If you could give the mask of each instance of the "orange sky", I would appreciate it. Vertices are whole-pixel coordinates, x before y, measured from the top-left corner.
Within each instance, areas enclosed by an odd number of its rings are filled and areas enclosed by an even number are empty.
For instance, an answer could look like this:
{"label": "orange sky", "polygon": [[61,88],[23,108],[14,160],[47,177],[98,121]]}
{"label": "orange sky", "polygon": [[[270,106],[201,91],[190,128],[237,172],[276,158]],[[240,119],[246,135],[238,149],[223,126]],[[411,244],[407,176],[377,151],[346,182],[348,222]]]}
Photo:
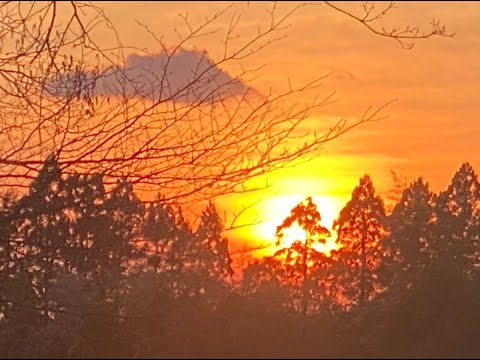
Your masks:
{"label": "orange sky", "polygon": [[[320,95],[335,90],[337,102],[316,112],[308,122],[312,129],[325,121],[342,117],[357,118],[370,105],[379,106],[395,98],[397,102],[388,108],[389,119],[365,125],[328,144],[316,159],[292,169],[277,172],[268,176],[272,187],[263,193],[219,199],[217,203],[220,209],[238,209],[259,200],[258,205],[245,214],[243,221],[248,222],[255,218],[268,221],[255,227],[244,228],[228,236],[235,238],[256,238],[273,236],[274,228],[297,202],[310,195],[317,202],[327,227],[349,197],[360,176],[369,172],[379,193],[385,195],[392,185],[390,169],[395,170],[410,180],[418,176],[425,176],[435,191],[443,189],[455,171],[463,161],[469,161],[479,171],[480,129],[478,101],[480,84],[480,2],[400,2],[384,21],[385,25],[418,25],[427,30],[432,19],[438,17],[456,37],[452,38],[437,38],[417,42],[412,50],[403,50],[395,41],[375,36],[360,25],[323,5],[304,8],[290,18],[291,27],[286,31],[287,38],[272,44],[259,54],[245,61],[246,65],[267,65],[252,83],[260,91],[270,86],[276,90],[286,89],[288,77],[298,84],[332,71],[332,76],[319,90]],[[155,43],[140,29],[135,20],[148,25],[150,29],[163,36],[167,44],[175,44],[177,40],[174,30],[183,28],[178,14],[188,12],[192,24],[228,4],[227,2],[97,2],[116,26],[122,43],[155,51]],[[234,3],[232,10],[241,14],[239,33],[246,36],[266,21],[265,3]],[[194,44],[197,49],[205,49],[214,60],[221,50],[215,35]],[[219,28],[227,24],[231,18],[225,15],[216,22]],[[279,11],[290,8],[292,3],[278,3]],[[342,2],[341,6],[359,6]]]}

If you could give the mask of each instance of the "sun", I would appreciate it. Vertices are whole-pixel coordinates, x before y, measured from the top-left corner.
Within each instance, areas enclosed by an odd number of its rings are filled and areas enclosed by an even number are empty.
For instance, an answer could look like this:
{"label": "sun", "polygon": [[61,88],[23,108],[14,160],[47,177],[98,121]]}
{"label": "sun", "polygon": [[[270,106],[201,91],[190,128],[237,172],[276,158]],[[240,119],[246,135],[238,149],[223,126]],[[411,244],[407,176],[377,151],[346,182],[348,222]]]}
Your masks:
{"label": "sun", "polygon": [[[298,194],[293,195],[280,195],[269,198],[262,206],[262,211],[267,219],[252,229],[252,235],[261,242],[268,242],[273,245],[277,241],[276,234],[276,227],[290,214],[290,210],[297,204],[305,199],[305,196]],[[333,223],[341,207],[340,201],[335,196],[315,195],[311,198],[316,205],[321,215],[321,224],[331,230],[332,236],[326,239],[326,244],[315,244],[314,248],[318,251],[329,255],[332,250],[339,249],[335,241],[336,236],[332,230]],[[284,230],[284,234],[280,247],[288,247],[296,240],[304,241],[306,236],[305,231],[295,223],[289,228]],[[265,256],[271,255],[279,248],[276,246],[270,246],[260,252],[256,255]]]}
{"label": "sun", "polygon": [[292,242],[299,241],[304,242],[304,241],[306,237],[306,231],[296,224],[293,224],[291,227],[287,228],[282,231],[283,235],[281,242],[281,246],[284,247],[289,247],[294,243]]}

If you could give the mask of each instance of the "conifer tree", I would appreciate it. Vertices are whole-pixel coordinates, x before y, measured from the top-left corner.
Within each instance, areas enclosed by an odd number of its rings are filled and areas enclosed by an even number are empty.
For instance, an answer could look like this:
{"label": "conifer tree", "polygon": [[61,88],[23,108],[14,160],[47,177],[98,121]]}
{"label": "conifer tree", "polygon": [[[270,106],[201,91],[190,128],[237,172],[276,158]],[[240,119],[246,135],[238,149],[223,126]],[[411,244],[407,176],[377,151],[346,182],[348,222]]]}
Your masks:
{"label": "conifer tree", "polygon": [[429,184],[425,182],[422,178],[418,178],[407,187],[403,192],[401,197],[395,206],[388,220],[390,233],[385,242],[389,249],[392,256],[392,261],[398,264],[397,271],[397,275],[401,280],[402,286],[409,286],[415,279],[419,272],[426,270],[430,264],[432,255],[431,251],[432,241],[433,201],[434,194],[429,189]]}
{"label": "conifer tree", "polygon": [[341,211],[339,217],[335,222],[334,227],[338,235],[338,243],[342,246],[341,255],[342,264],[348,272],[342,286],[346,296],[354,303],[361,304],[374,297],[376,293],[382,289],[383,285],[378,276],[377,270],[383,257],[385,251],[382,244],[382,238],[387,234],[385,208],[382,200],[376,193],[372,182],[369,176],[365,175],[360,180],[359,184],[353,191],[351,199]]}
{"label": "conifer tree", "polygon": [[228,238],[222,237],[223,225],[216,208],[213,202],[209,202],[207,206],[202,213],[199,226],[195,234],[196,238],[198,242],[197,246],[198,252],[198,261],[201,267],[205,269],[210,275],[222,278],[227,278],[234,274],[231,266],[232,260],[229,253],[228,246]]}
{"label": "conifer tree", "polygon": [[435,250],[439,262],[444,265],[451,267],[451,270],[467,276],[471,275],[475,265],[476,249],[478,245],[476,219],[478,219],[478,213],[480,202],[480,186],[477,175],[470,164],[464,163],[452,178],[451,182],[446,190],[440,193],[435,202],[435,215],[436,219],[434,228],[435,238]]}
{"label": "conifer tree", "polygon": [[333,260],[320,251],[319,245],[325,245],[325,239],[330,236],[329,230],[321,224],[321,215],[311,197],[293,207],[290,213],[277,228],[276,233],[278,241],[277,245],[281,246],[284,237],[289,228],[296,225],[304,231],[304,237],[295,239],[289,247],[282,247],[271,257],[266,259],[264,264],[267,270],[280,284],[290,287],[293,304],[293,308],[305,315],[310,312],[317,312],[322,306],[326,309],[325,302],[328,298],[333,287],[331,269]]}

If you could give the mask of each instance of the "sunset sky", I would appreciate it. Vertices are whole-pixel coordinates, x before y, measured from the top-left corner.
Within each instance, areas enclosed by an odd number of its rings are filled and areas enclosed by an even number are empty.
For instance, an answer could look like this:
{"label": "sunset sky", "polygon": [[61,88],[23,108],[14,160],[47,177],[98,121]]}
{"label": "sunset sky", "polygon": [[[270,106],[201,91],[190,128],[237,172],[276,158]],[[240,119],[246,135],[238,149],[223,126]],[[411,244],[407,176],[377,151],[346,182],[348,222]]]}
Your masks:
{"label": "sunset sky", "polygon": [[[399,99],[384,112],[390,117],[379,122],[366,124],[327,144],[317,158],[297,167],[276,172],[268,176],[271,188],[261,193],[222,198],[217,201],[219,209],[237,209],[255,202],[260,202],[246,213],[242,221],[265,220],[263,224],[227,234],[231,238],[266,241],[274,234],[276,225],[287,215],[291,207],[307,196],[313,196],[328,227],[348,199],[359,178],[366,173],[370,174],[379,193],[385,197],[392,186],[391,169],[410,180],[422,175],[436,192],[443,189],[462,162],[468,161],[479,171],[480,129],[478,101],[480,84],[480,2],[400,2],[381,23],[387,26],[417,25],[428,31],[432,19],[439,19],[455,37],[418,40],[412,50],[403,50],[395,40],[377,37],[359,24],[324,5],[310,6],[301,9],[290,18],[291,27],[284,32],[288,37],[272,44],[244,62],[246,66],[266,65],[251,83],[260,91],[285,89],[289,79],[297,85],[330,72],[331,76],[323,82],[323,86],[308,96],[323,95],[336,91],[334,104],[316,111],[307,122],[311,130],[324,128],[325,124],[339,118],[358,118],[370,106],[380,106],[393,99]],[[183,26],[178,14],[188,12],[190,21],[194,23],[231,3],[225,2],[137,2],[98,2],[116,27],[122,43],[155,52],[157,44],[136,24],[137,20],[164,37],[165,43],[174,45],[177,40],[174,30]],[[267,3],[241,2],[234,4],[228,15],[220,18],[215,23],[218,28],[226,26],[233,11],[241,14],[238,33],[246,36],[268,20]],[[197,50],[206,50],[212,59],[217,58],[222,50],[215,35],[193,43]],[[280,12],[290,9],[295,4],[282,2],[277,5]],[[350,9],[358,8],[361,4],[339,2],[338,6]]]}

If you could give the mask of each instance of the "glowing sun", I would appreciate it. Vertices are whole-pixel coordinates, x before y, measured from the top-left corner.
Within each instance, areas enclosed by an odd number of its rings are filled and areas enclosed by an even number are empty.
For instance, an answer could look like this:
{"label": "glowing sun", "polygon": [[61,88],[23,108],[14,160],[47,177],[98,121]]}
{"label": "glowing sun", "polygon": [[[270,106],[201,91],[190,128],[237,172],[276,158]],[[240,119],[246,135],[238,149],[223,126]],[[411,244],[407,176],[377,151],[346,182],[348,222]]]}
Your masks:
{"label": "glowing sun", "polygon": [[[253,232],[256,237],[262,241],[267,241],[273,243],[277,240],[275,235],[277,226],[290,214],[290,210],[297,204],[306,198],[302,195],[279,195],[266,200],[262,206],[262,210],[265,215],[266,220],[256,226]],[[338,215],[341,205],[338,199],[333,196],[325,196],[312,196],[312,200],[316,204],[321,216],[321,224],[331,230],[332,236],[326,239],[326,244],[317,244],[313,247],[318,251],[329,255],[331,251],[338,248],[335,240],[336,236],[332,230],[333,221]],[[304,241],[306,236],[305,231],[295,223],[289,228],[283,230],[283,236],[280,247],[288,247],[296,240]],[[279,248],[275,246],[270,246],[261,252],[261,256],[270,255]]]}

